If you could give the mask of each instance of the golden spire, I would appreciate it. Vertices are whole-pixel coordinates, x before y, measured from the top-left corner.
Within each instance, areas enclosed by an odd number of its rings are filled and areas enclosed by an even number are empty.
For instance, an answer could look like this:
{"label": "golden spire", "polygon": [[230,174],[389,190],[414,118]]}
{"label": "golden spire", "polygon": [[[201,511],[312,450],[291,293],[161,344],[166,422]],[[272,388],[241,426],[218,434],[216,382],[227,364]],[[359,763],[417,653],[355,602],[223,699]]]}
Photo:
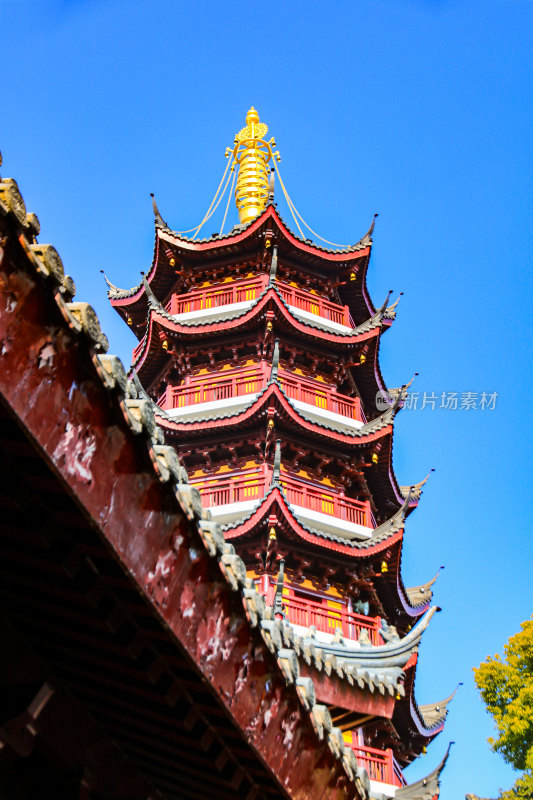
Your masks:
{"label": "golden spire", "polygon": [[276,146],[273,138],[268,142],[264,139],[268,130],[268,126],[260,121],[257,111],[252,107],[248,112],[246,118],[246,126],[236,135],[233,149],[227,148],[225,157],[232,156],[231,172],[237,164],[239,169],[235,192],[235,198],[241,223],[248,223],[255,219],[265,208],[268,200],[269,182],[269,177],[267,164],[271,158],[275,157],[280,161],[279,152],[273,153],[272,148]]}

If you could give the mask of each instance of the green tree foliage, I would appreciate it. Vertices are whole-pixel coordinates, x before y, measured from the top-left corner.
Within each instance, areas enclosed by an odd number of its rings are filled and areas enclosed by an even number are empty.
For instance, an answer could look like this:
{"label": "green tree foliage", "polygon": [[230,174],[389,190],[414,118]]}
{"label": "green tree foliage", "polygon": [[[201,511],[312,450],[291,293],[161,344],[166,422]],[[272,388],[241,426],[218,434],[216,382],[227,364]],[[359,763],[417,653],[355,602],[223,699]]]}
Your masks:
{"label": "green tree foliage", "polygon": [[[533,796],[533,775],[526,773],[516,781],[515,785],[509,790],[501,793],[497,800],[532,800]],[[467,794],[464,800],[488,800],[472,794]]]}
{"label": "green tree foliage", "polygon": [[503,659],[498,655],[489,658],[474,670],[476,684],[488,711],[493,716],[498,737],[488,739],[493,750],[500,753],[506,761],[518,770],[525,770],[525,774],[519,778],[512,789],[501,794],[501,800],[533,800],[533,619],[522,623],[520,632],[513,636],[505,646]]}
{"label": "green tree foliage", "polygon": [[522,777],[518,779],[512,789],[502,793],[499,800],[532,800],[533,796],[533,775],[530,773],[525,773]]}

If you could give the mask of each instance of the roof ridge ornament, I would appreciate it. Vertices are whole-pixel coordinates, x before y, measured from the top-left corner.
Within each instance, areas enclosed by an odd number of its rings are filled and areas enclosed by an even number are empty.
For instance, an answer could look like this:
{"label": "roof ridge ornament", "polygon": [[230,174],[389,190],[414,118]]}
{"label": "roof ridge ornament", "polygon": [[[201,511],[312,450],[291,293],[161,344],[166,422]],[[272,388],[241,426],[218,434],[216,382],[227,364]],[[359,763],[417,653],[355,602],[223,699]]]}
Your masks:
{"label": "roof ridge ornament", "polygon": [[392,533],[401,529],[402,528],[409,509],[413,487],[410,487],[406,498],[404,502],[400,507],[389,519],[382,523],[373,531],[372,538],[376,538],[385,533]]}
{"label": "roof ridge ornament", "polygon": [[285,563],[284,559],[282,558],[279,563],[279,570],[277,579],[273,604],[274,617],[278,619],[283,619],[285,616],[283,608],[284,573]]}
{"label": "roof ridge ornament", "polygon": [[401,787],[395,792],[395,800],[432,800],[439,795],[440,781],[440,777],[448,759],[451,747],[455,743],[451,741],[444,756],[438,765],[429,775],[411,784]]}
{"label": "roof ridge ornament", "polygon": [[279,365],[280,355],[279,342],[279,338],[276,338],[274,344],[272,358],[271,373],[269,379],[269,384],[277,382],[277,378]]}
{"label": "roof ridge ornament", "polygon": [[268,126],[260,121],[258,113],[252,105],[246,116],[246,126],[236,134],[233,149],[227,147],[225,155],[232,157],[231,172],[237,165],[239,169],[235,193],[235,199],[241,224],[248,224],[258,217],[267,205],[271,191],[270,173],[267,164],[273,158],[280,160],[279,151],[273,152],[272,148],[277,146],[273,137],[267,142],[264,138],[268,131]]}
{"label": "roof ridge ornament", "polygon": [[450,695],[443,700],[436,702],[425,704],[418,704],[418,709],[421,715],[425,725],[429,728],[434,727],[444,721],[448,715],[449,709],[448,707],[454,698],[459,688],[464,683],[460,681]]}
{"label": "roof ridge ornament", "polygon": [[119,299],[125,297],[129,297],[131,293],[139,289],[140,284],[130,289],[122,289],[113,284],[107,277],[103,269],[100,269],[100,272],[103,276],[106,283],[108,287],[108,297],[111,299]]}
{"label": "roof ridge ornament", "polygon": [[[430,470],[424,479],[410,486],[406,485],[403,485],[399,487],[402,495],[405,499],[410,490],[412,493],[412,497],[415,499],[419,499],[422,493],[422,490],[429,478],[432,473],[435,472],[435,468],[431,468]],[[436,580],[436,576],[434,580]]]}
{"label": "roof ridge ornament", "polygon": [[271,485],[273,486],[279,486],[280,481],[281,459],[281,441],[279,438],[276,442]]}
{"label": "roof ridge ornament", "polygon": [[433,596],[433,592],[432,588],[439,576],[441,572],[445,567],[442,564],[439,569],[432,579],[420,585],[409,587],[405,587],[405,592],[408,600],[414,609],[431,602]]}
{"label": "roof ridge ornament", "polygon": [[378,213],[374,213],[373,219],[369,228],[367,232],[360,240],[358,244],[372,244],[372,236],[375,226],[376,219],[379,215]]}
{"label": "roof ridge ornament", "polygon": [[163,226],[164,227],[168,228],[167,223],[163,219],[159,211],[155,197],[154,193],[150,193],[152,200],[152,205],[155,221],[155,223]]}
{"label": "roof ridge ornament", "polygon": [[141,271],[142,283],[144,287],[147,297],[148,307],[166,316],[166,313],[164,308],[155,295],[152,290],[144,272],[145,271]]}
{"label": "roof ridge ornament", "polygon": [[275,244],[272,249],[271,266],[270,265],[269,279],[268,286],[273,285],[276,275],[278,263],[278,246],[279,245]]}

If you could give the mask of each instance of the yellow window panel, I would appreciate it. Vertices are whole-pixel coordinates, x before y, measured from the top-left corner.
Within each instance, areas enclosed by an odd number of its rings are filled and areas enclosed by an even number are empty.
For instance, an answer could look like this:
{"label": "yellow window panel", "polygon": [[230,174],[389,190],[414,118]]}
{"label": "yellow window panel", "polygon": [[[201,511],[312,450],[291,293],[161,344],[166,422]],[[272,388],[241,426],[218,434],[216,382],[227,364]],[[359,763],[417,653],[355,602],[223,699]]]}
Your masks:
{"label": "yellow window panel", "polygon": [[256,497],[258,492],[257,479],[252,479],[254,480],[244,482],[244,497],[249,498]]}
{"label": "yellow window panel", "polygon": [[334,504],[332,500],[323,498],[321,501],[321,509],[323,513],[333,515],[334,513]]}

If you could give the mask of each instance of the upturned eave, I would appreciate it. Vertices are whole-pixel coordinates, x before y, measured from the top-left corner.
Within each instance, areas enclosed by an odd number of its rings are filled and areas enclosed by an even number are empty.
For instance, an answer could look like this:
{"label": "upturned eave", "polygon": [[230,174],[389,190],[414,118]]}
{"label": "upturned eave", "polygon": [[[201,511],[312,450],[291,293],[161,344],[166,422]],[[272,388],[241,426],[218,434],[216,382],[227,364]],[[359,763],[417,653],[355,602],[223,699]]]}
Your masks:
{"label": "upturned eave", "polygon": [[[154,257],[146,278],[158,298],[162,299],[170,292],[177,279],[177,274],[169,264],[168,252],[189,269],[213,259],[235,258],[264,248],[267,236],[277,242],[281,254],[284,250],[295,255],[300,262],[327,275],[333,271],[340,279],[346,278],[355,263],[361,262],[357,268],[360,281],[364,285],[363,302],[370,315],[376,312],[367,292],[365,278],[372,242],[368,234],[351,247],[339,250],[330,250],[316,245],[295,235],[285,224],[274,205],[270,204],[259,217],[243,229],[234,230],[223,236],[216,236],[200,240],[189,239],[160,224],[156,224],[155,235]],[[129,289],[120,289],[108,281],[108,296],[112,305],[123,318],[131,317],[138,325],[147,309],[146,295],[142,281]],[[387,328],[391,321],[385,318],[384,324]]]}
{"label": "upturned eave", "polygon": [[303,523],[296,517],[279,486],[273,485],[266,495],[246,517],[233,524],[224,526],[224,536],[229,541],[239,538],[248,537],[257,530],[265,527],[273,507],[281,514],[292,533],[303,541],[356,558],[369,556],[381,553],[403,537],[403,520],[396,515],[375,530],[371,536],[361,540],[357,539],[351,540],[313,528]]}
{"label": "upturned eave", "polygon": [[320,246],[307,239],[303,239],[292,232],[283,220],[274,203],[269,203],[261,214],[253,221],[244,227],[239,225],[223,236],[217,235],[204,239],[196,240],[189,239],[180,234],[165,227],[159,227],[159,235],[167,241],[173,242],[186,253],[203,253],[227,247],[234,247],[254,237],[269,223],[274,226],[274,234],[278,234],[284,242],[296,249],[300,254],[304,254],[318,264],[331,266],[354,260],[368,255],[372,244],[371,236],[367,234],[356,243],[346,248],[337,248],[333,249]]}
{"label": "upturned eave", "polygon": [[441,774],[446,764],[449,754],[451,745],[449,745],[443,758],[434,770],[425,777],[413,783],[398,789],[395,794],[395,800],[435,800],[439,797],[440,791],[440,780]]}

